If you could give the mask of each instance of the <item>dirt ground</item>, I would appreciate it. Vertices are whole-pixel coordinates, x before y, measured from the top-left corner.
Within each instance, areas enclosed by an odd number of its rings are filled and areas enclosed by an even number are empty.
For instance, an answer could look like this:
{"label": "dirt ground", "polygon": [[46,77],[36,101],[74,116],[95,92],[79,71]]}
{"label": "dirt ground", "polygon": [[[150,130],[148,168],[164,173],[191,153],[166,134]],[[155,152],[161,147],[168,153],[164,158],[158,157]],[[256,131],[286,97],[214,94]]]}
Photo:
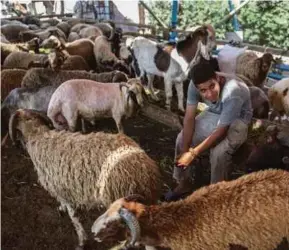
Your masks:
{"label": "dirt ground", "polygon": [[[2,162],[1,183],[2,193],[1,197],[2,205],[2,250],[23,249],[73,249],[77,242],[77,237],[69,218],[66,214],[62,215],[57,211],[58,204],[37,182],[36,174],[29,156],[19,147],[13,146],[9,139],[9,143],[2,148]],[[170,187],[172,187],[172,178],[173,160],[175,139],[178,132],[171,129],[165,126],[142,117],[138,117],[135,119],[126,120],[124,126],[127,134],[140,144],[147,154],[159,163],[163,173],[165,184],[163,188],[164,192]],[[87,212],[81,212],[81,218],[88,232],[93,221],[103,211],[91,211]],[[108,131],[117,132],[113,120],[107,120],[100,123],[98,129]],[[90,239],[87,249],[108,249],[108,245],[102,245]],[[242,174],[242,170],[236,169],[233,177],[237,177]],[[209,174],[206,179],[201,185],[208,184]]]}

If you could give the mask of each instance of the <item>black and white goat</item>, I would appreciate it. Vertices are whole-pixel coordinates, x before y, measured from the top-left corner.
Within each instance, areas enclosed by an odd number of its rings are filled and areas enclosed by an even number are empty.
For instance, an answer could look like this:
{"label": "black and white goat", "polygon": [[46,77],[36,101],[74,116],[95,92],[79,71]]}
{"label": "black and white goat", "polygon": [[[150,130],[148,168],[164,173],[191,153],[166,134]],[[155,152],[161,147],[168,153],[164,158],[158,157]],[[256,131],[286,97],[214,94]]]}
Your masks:
{"label": "black and white goat", "polygon": [[209,25],[204,25],[187,36],[176,44],[175,48],[168,50],[155,42],[140,36],[135,38],[132,42],[130,48],[133,58],[134,71],[139,72],[138,76],[143,77],[146,73],[148,80],[148,87],[154,99],[158,99],[154,93],[153,88],[153,83],[154,75],[162,76],[164,78],[166,97],[166,108],[170,110],[171,108],[172,90],[172,86],[175,85],[178,97],[178,106],[179,110],[184,111],[183,100],[183,81],[187,79],[188,72],[200,59],[202,57],[208,61],[210,57],[210,53],[215,46],[214,30]]}

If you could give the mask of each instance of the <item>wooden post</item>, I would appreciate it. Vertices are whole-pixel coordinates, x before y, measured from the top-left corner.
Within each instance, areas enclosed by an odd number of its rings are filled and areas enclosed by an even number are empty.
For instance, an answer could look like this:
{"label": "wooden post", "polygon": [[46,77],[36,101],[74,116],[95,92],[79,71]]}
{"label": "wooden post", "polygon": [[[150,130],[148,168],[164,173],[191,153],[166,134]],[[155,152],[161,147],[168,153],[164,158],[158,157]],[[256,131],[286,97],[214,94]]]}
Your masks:
{"label": "wooden post", "polygon": [[148,11],[157,22],[158,24],[164,28],[168,28],[167,25],[164,24],[153,12],[150,7],[141,0],[138,2],[141,4],[142,4],[144,8],[148,10]]}
{"label": "wooden post", "polygon": [[[145,23],[145,10],[143,6],[139,3],[138,3],[139,19],[139,23],[140,25],[144,25]],[[141,32],[144,33],[145,29],[143,28],[139,28],[139,31],[143,31]]]}

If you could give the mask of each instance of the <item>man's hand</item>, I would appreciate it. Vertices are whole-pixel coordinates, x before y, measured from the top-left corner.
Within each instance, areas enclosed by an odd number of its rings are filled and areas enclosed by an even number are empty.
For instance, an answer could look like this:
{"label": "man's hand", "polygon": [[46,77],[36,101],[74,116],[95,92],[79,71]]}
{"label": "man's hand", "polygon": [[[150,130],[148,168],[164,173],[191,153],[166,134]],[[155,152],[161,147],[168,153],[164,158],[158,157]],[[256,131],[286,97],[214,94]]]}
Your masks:
{"label": "man's hand", "polygon": [[188,152],[183,153],[180,157],[177,162],[177,166],[180,167],[186,168],[187,167],[196,159],[197,155],[197,154],[194,150],[193,148],[190,148]]}

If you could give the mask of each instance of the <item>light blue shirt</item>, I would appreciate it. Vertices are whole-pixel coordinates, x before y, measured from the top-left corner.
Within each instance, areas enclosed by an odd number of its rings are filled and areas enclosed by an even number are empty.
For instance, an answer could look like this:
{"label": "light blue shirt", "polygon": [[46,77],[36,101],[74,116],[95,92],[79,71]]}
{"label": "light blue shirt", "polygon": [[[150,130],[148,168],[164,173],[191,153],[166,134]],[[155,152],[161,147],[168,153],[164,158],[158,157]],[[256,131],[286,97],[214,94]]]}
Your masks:
{"label": "light blue shirt", "polygon": [[245,84],[233,79],[226,82],[221,90],[220,97],[218,101],[214,103],[207,100],[202,99],[199,91],[191,81],[189,85],[187,99],[187,105],[197,105],[199,101],[205,103],[208,107],[208,111],[221,115],[218,123],[218,127],[221,127],[229,125],[236,119],[240,119],[247,124],[249,124],[252,118],[252,107],[251,103],[250,92],[248,88]]}

